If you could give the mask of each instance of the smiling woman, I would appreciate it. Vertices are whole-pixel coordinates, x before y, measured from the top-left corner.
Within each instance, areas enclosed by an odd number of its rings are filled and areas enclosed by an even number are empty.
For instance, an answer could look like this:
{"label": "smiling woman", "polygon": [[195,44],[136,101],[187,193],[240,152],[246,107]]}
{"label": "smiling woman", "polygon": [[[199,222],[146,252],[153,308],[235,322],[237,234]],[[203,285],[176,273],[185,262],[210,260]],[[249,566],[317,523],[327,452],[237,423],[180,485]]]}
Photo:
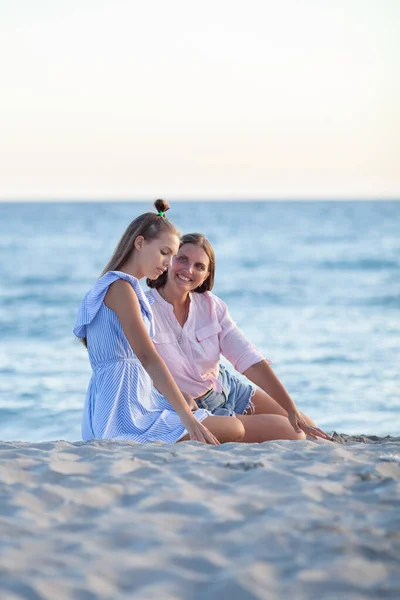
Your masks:
{"label": "smiling woman", "polygon": [[[193,233],[182,236],[178,254],[173,260],[168,272],[155,280],[147,280],[149,287],[153,288],[147,297],[154,301],[153,310],[156,326],[155,345],[181,390],[190,397],[189,403],[194,410],[201,408],[210,410],[214,415],[236,416],[244,426],[243,442],[261,442],[273,439],[304,439],[306,433],[314,437],[329,438],[306,416],[299,412],[291,398],[270,367],[268,362],[238,328],[231,318],[225,303],[211,292],[214,283],[215,267],[215,255],[210,242],[201,234]],[[225,356],[237,370],[263,389],[258,389],[230,374],[220,363],[220,354]]]}

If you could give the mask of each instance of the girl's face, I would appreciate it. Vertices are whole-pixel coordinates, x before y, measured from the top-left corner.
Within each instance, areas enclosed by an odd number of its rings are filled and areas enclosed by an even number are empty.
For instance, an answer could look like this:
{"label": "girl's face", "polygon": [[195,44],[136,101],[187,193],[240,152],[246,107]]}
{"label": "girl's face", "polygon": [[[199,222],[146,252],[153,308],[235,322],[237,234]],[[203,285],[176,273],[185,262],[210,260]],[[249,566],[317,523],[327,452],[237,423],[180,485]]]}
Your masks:
{"label": "girl's face", "polygon": [[209,274],[209,267],[210,261],[205,251],[201,248],[193,244],[187,243],[180,248],[176,256],[172,259],[172,264],[168,272],[168,283],[178,287],[182,291],[189,292],[202,285]]}
{"label": "girl's face", "polygon": [[157,238],[150,240],[146,240],[141,236],[135,240],[135,248],[140,251],[140,265],[144,277],[155,280],[166,270],[170,267],[173,255],[175,256],[179,248],[179,239],[177,235],[167,231],[165,231]]}

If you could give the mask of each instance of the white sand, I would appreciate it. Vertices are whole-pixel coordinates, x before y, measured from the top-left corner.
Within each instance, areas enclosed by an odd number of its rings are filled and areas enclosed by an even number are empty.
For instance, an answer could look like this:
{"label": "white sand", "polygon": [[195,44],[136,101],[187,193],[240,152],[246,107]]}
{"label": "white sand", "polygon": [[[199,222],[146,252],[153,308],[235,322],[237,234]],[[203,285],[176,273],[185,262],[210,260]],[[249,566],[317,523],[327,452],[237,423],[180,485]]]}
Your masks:
{"label": "white sand", "polygon": [[121,599],[193,599],[268,600],[400,598],[400,442],[337,445],[329,442],[276,442],[259,445],[228,444],[215,448],[190,442],[167,446],[103,441],[87,443],[52,442],[40,444],[0,443],[0,600],[33,599],[64,600]]}

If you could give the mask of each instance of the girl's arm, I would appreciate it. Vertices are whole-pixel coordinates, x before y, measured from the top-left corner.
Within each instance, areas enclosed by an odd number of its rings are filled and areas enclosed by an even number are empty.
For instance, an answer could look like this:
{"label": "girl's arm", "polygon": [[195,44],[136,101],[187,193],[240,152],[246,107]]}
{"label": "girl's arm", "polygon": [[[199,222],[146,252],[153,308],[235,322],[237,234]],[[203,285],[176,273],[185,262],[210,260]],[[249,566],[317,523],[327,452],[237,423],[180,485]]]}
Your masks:
{"label": "girl's arm", "polygon": [[139,301],[130,284],[126,281],[120,279],[110,285],[104,300],[106,306],[117,314],[126,337],[132,349],[153,381],[154,385],[165,397],[179,416],[191,439],[216,445],[219,443],[207,428],[195,418],[162,359],[158,354],[143,322]]}

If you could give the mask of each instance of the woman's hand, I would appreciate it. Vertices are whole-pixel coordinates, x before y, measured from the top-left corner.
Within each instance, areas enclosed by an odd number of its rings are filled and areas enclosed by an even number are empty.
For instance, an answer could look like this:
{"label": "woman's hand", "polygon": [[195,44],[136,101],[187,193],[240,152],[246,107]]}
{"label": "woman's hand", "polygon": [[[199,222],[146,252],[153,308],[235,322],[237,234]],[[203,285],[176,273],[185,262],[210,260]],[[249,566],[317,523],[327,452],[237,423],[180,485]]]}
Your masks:
{"label": "woman's hand", "polygon": [[191,440],[209,444],[214,445],[220,445],[220,443],[214,435],[199,421],[192,415],[187,418],[181,418],[182,423],[186,429]]}
{"label": "woman's hand", "polygon": [[288,418],[295,431],[299,434],[302,430],[306,434],[316,439],[319,437],[323,439],[329,440],[333,441],[331,437],[323,431],[317,427],[313,427],[307,424],[307,423],[301,414],[297,409],[293,409],[288,412]]}

